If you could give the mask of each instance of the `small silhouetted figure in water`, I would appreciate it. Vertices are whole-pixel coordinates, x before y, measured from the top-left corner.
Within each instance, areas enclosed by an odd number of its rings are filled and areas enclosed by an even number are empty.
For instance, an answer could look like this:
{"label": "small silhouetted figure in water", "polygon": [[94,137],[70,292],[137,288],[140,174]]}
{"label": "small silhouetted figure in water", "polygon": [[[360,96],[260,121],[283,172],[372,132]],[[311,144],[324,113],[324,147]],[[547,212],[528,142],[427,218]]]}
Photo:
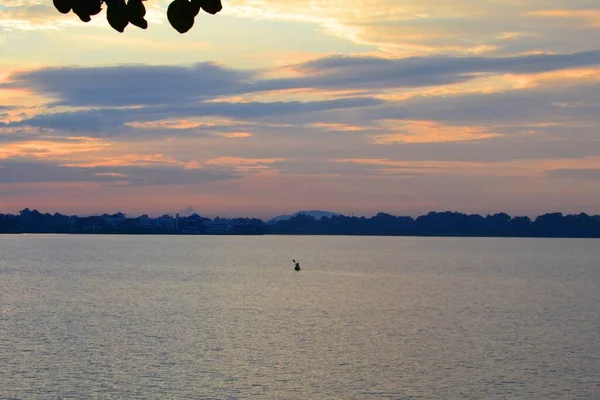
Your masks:
{"label": "small silhouetted figure in water", "polygon": [[294,269],[296,270],[294,271],[300,271],[300,267],[299,263],[295,260],[293,260],[293,261],[295,265]]}

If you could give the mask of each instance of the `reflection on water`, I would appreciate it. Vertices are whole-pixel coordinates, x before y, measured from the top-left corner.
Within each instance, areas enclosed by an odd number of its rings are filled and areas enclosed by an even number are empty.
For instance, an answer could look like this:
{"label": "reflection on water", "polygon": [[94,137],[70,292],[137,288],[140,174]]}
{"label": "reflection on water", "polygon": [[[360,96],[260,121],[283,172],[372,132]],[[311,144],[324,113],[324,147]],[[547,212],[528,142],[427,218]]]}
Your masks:
{"label": "reflection on water", "polygon": [[[0,236],[1,329],[0,334],[0,398],[39,399],[79,399],[98,398],[131,399],[484,399],[600,399],[600,241],[590,240],[331,237],[218,237],[48,236]],[[292,258],[301,262],[302,270],[295,273]]]}

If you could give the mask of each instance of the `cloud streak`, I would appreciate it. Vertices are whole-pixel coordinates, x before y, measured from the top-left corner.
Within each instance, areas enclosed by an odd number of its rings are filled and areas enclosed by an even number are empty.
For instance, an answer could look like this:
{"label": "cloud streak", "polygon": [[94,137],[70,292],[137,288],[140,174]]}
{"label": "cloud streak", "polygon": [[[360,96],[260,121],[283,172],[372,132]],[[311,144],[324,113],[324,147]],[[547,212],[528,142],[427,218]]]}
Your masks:
{"label": "cloud streak", "polygon": [[424,87],[442,85],[468,81],[482,74],[529,74],[600,65],[600,50],[568,54],[547,54],[492,58],[478,57],[414,57],[398,59],[371,57],[331,56],[299,64],[285,66],[300,75],[292,78],[260,78],[266,71],[227,68],[214,63],[202,63],[189,67],[167,66],[136,66],[47,68],[14,74],[11,78],[12,82],[4,86],[24,88],[57,99],[54,106],[92,106],[96,107],[145,106],[170,104],[181,105],[227,96],[270,91],[279,91],[297,89],[329,89],[348,90]]}
{"label": "cloud streak", "polygon": [[229,168],[218,167],[207,167],[187,169],[175,166],[137,166],[133,165],[115,166],[96,166],[88,167],[66,166],[50,161],[32,161],[13,158],[11,159],[0,160],[0,184],[31,183],[97,182],[134,186],[166,186],[188,184],[195,185],[204,184],[210,182],[235,179],[240,177],[239,173]]}
{"label": "cloud streak", "polygon": [[587,180],[600,181],[600,169],[596,168],[590,168],[586,169],[561,169],[551,170],[547,171],[547,174],[552,177],[567,179],[580,179]]}
{"label": "cloud streak", "polygon": [[[383,120],[428,120],[467,124],[477,121],[525,120],[530,118],[589,117],[597,111],[593,104],[600,104],[596,83],[585,82],[586,87],[571,87],[555,90],[552,85],[524,90],[502,90],[493,93],[469,92],[450,95],[420,95],[416,92],[396,101],[379,98],[381,91],[427,88],[431,86],[450,85],[481,79],[482,75],[502,76],[508,74],[528,77],[600,65],[600,51],[557,55],[538,55],[496,58],[470,57],[427,57],[396,59],[332,56],[285,67],[298,73],[294,78],[268,78],[265,70],[238,70],[208,63],[187,67],[163,66],[127,66],[88,68],[49,68],[12,74],[5,86],[31,91],[44,98],[56,98],[43,111],[34,116],[1,123],[0,127],[33,127],[86,134],[98,137],[110,137],[144,131],[144,124],[159,120],[201,118],[227,118],[233,121],[290,122],[297,124],[339,124],[340,119],[362,131],[376,130],[380,141],[389,143],[410,141],[410,134],[389,126],[380,126]],[[316,93],[327,90],[341,91],[327,100],[309,100],[267,101],[227,100],[232,96],[246,96],[264,92],[279,93],[284,99],[288,90],[308,89]],[[215,130],[202,125],[190,126],[177,134],[194,136],[215,134]],[[496,136],[492,133],[487,133],[468,134],[465,139]],[[568,108],[559,106],[577,101],[580,105]],[[168,131],[171,127],[163,125],[160,132]]]}

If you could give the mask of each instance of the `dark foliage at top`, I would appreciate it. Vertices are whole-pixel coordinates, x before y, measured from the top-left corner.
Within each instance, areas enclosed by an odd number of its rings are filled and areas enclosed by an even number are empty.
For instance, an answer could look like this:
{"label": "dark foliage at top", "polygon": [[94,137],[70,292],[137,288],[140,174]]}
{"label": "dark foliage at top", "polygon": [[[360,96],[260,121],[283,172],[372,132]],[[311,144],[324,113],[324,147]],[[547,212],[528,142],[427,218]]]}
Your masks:
{"label": "dark foliage at top", "polygon": [[[317,219],[309,215],[301,214],[270,224],[254,218],[237,218],[231,219],[215,218],[212,222],[227,221],[231,228],[219,233],[240,234],[284,234],[361,235],[418,236],[474,236],[501,237],[563,237],[600,238],[600,215],[591,216],[583,213],[575,215],[564,215],[560,213],[550,213],[539,216],[533,220],[527,217],[512,217],[504,213],[484,216],[463,214],[455,212],[431,212],[416,218],[380,213],[370,218],[339,215]],[[162,225],[143,225],[140,218],[122,218],[118,225],[111,225],[109,220],[119,215],[107,215],[87,217],[66,216],[59,214],[43,214],[35,210],[24,209],[17,215],[0,215],[0,233],[31,233],[35,232],[56,233],[129,233],[133,234],[152,233],[178,234],[193,233],[211,233],[209,219],[195,215],[172,219],[173,224],[169,227]]]}
{"label": "dark foliage at top", "polygon": [[[147,29],[149,23],[143,18],[146,14],[146,10],[142,0],[97,0],[53,0],[53,4],[58,11],[63,14],[67,14],[72,11],[84,22],[90,22],[92,16],[99,14],[102,9],[102,5],[106,4],[106,17],[111,27],[122,34],[129,23],[142,29]],[[174,29],[181,33],[184,33],[190,30],[194,24],[195,17],[197,16],[201,9],[207,13],[214,15],[222,10],[221,0],[173,0],[170,4],[167,11],[167,18]]]}

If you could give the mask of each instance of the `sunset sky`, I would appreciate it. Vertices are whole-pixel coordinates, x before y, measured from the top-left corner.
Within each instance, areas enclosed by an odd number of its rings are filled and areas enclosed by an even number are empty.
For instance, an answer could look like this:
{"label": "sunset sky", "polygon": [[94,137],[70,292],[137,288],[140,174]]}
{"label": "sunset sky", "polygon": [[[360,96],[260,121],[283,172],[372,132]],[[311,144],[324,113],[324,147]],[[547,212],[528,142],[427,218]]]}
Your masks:
{"label": "sunset sky", "polygon": [[109,27],[103,12],[86,25],[73,14],[61,15],[49,0],[3,0],[0,6],[0,212],[15,212],[28,206],[44,212],[87,213],[123,211],[132,215],[174,213],[191,205],[201,216],[255,216],[264,218],[311,208],[370,216],[379,211],[408,215],[447,210],[484,214],[498,212],[534,216],[550,211],[600,213],[600,6],[598,0],[328,0],[224,0],[222,12],[213,17],[201,11],[192,30],[181,36],[165,20],[168,1],[147,0],[149,30],[128,26],[122,35]]}

